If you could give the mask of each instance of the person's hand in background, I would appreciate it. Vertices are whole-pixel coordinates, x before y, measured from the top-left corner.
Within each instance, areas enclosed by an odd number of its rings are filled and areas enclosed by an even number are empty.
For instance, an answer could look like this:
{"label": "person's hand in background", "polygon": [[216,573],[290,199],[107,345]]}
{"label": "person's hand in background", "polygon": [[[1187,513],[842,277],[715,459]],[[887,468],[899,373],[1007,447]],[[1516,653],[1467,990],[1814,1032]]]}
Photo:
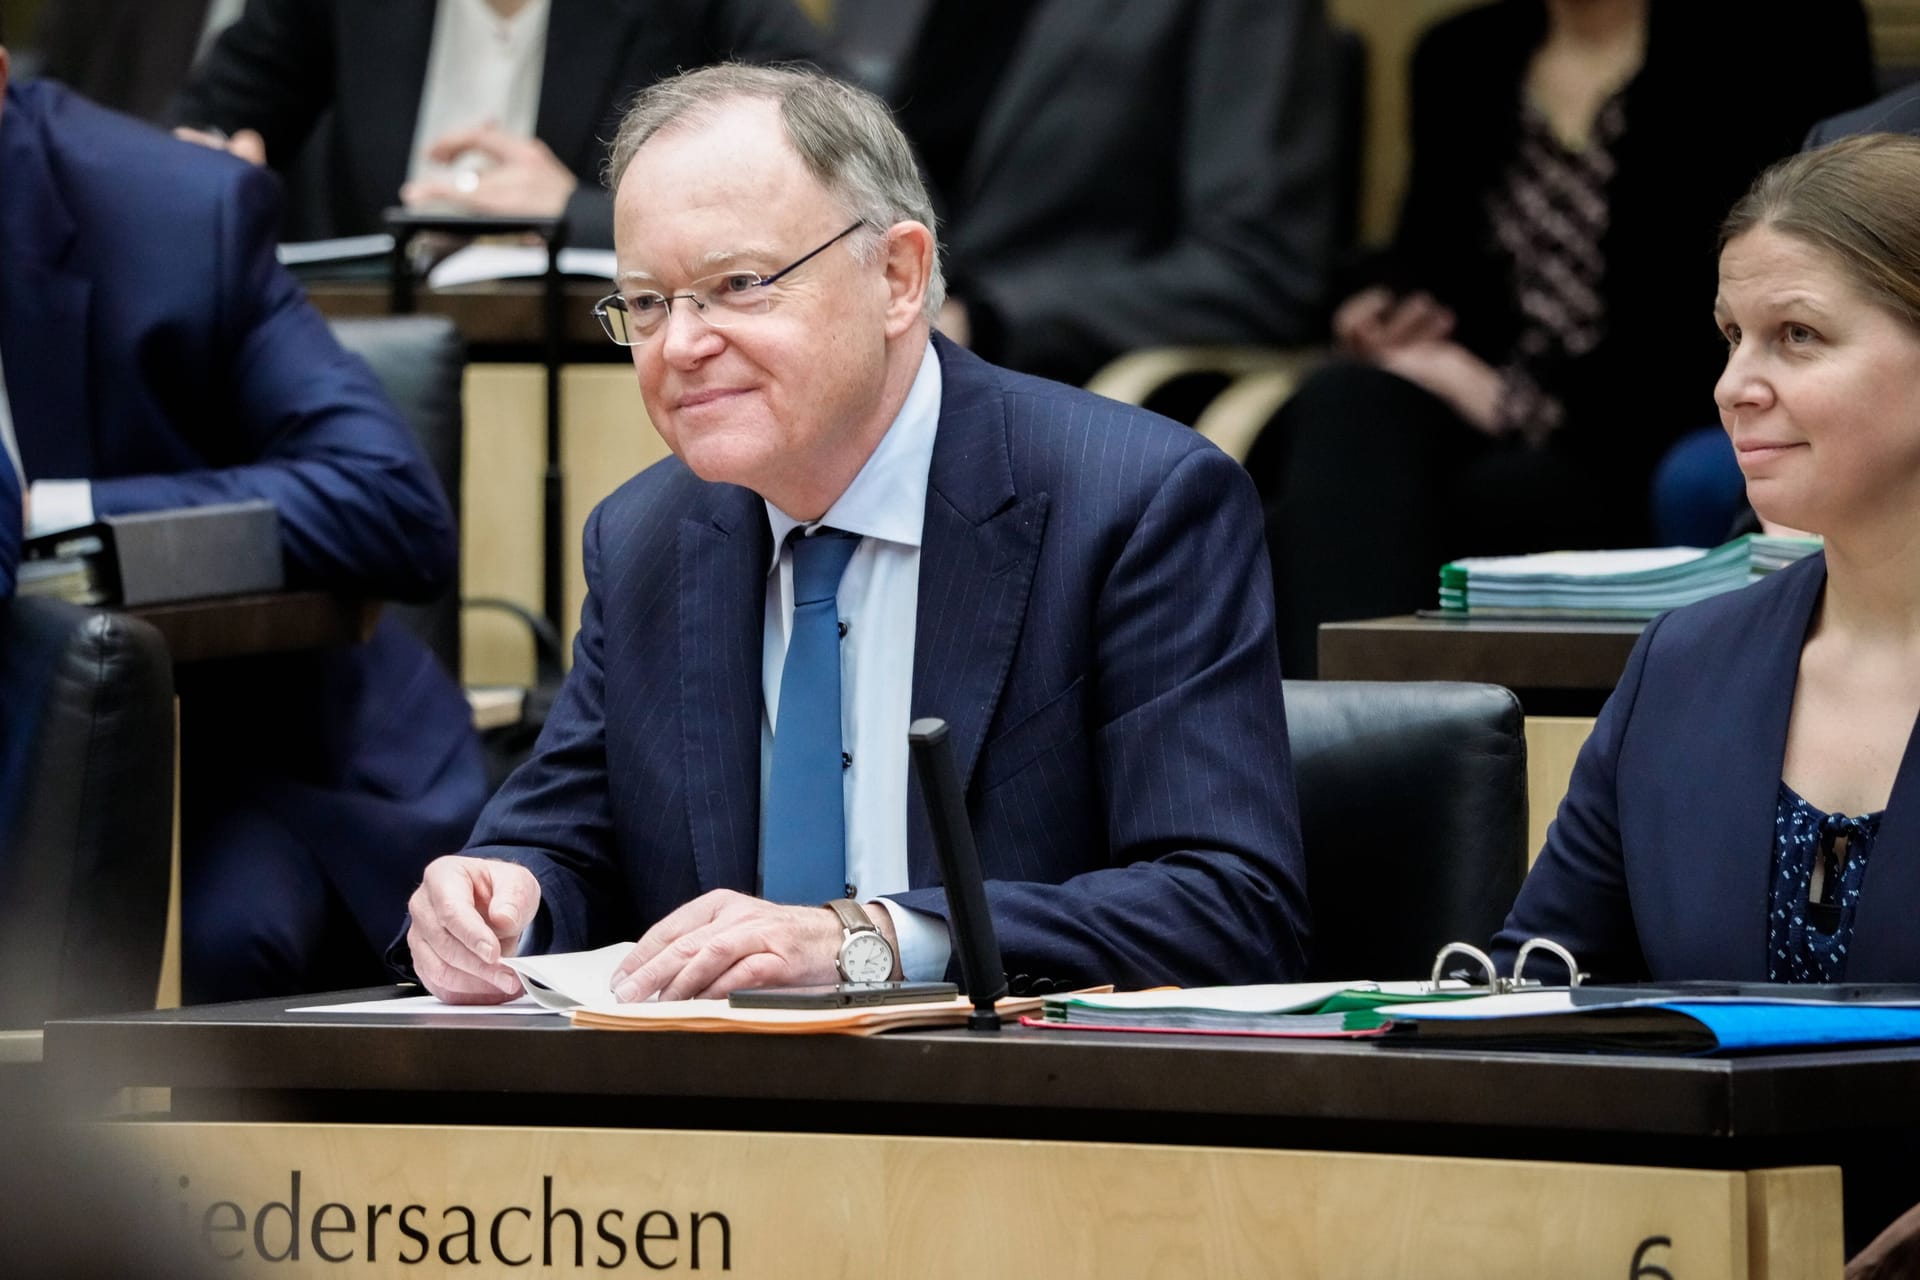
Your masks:
{"label": "person's hand in background", "polygon": [[428,160],[453,170],[447,175],[417,179],[401,187],[400,198],[408,208],[450,208],[464,213],[544,218],[561,216],[579,181],[541,140],[509,133],[489,123],[444,135],[429,146]]}
{"label": "person's hand in background", "polygon": [[242,128],[231,136],[217,130],[180,127],[173,130],[173,135],[178,139],[234,155],[256,166],[264,166],[267,160],[265,143],[261,134],[254,130]]}
{"label": "person's hand in background", "polygon": [[1384,287],[1375,286],[1355,294],[1339,306],[1332,321],[1336,345],[1347,352],[1377,361],[1390,352],[1418,344],[1440,342],[1451,336],[1454,320],[1453,313],[1424,291],[1400,297]]}
{"label": "person's hand in background", "polygon": [[1392,348],[1376,361],[1381,368],[1410,380],[1444,401],[1472,426],[1489,436],[1500,434],[1499,413],[1503,382],[1499,372],[1459,344],[1446,341],[1429,341]]}

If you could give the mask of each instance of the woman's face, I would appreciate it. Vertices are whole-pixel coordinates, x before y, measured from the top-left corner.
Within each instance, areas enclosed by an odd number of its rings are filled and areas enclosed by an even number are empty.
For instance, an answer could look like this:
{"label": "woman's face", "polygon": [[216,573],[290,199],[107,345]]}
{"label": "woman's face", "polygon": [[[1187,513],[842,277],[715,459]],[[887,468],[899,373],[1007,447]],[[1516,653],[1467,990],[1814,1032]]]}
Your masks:
{"label": "woman's face", "polygon": [[1756,511],[1770,521],[1831,536],[1892,517],[1910,520],[1920,513],[1920,331],[1864,292],[1828,252],[1761,225],[1729,241],[1721,255],[1715,318],[1729,345],[1726,368],[1715,386],[1715,397]]}

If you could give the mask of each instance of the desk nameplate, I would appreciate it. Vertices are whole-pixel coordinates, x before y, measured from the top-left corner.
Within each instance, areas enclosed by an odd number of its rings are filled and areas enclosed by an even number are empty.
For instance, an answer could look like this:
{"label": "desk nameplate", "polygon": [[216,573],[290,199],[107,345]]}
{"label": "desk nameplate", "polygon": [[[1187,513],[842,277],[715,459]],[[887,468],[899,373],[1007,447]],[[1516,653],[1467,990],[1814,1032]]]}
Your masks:
{"label": "desk nameplate", "polygon": [[753,1276],[1230,1275],[1565,1277],[1671,1273],[1692,1280],[1839,1273],[1840,1173],[1831,1167],[1746,1172],[1366,1154],[1088,1143],[708,1131],[159,1122],[96,1125],[142,1172],[161,1220],[188,1224],[194,1247],[229,1260],[234,1275],[349,1276],[489,1274],[525,1265],[544,1274],[703,1272]]}

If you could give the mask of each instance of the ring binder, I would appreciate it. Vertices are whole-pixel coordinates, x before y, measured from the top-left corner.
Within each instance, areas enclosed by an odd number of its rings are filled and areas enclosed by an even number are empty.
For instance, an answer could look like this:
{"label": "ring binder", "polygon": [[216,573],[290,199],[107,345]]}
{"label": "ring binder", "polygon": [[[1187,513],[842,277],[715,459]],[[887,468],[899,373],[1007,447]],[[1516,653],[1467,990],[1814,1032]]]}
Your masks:
{"label": "ring binder", "polygon": [[[1485,986],[1489,994],[1507,994],[1522,990],[1564,990],[1578,987],[1589,976],[1580,970],[1577,960],[1566,947],[1548,938],[1534,937],[1524,942],[1517,952],[1513,977],[1505,978],[1499,975],[1490,956],[1480,948],[1464,942],[1452,942],[1443,946],[1436,954],[1430,978],[1424,987],[1430,991],[1440,990],[1447,979],[1446,962],[1451,955],[1462,955],[1474,961],[1487,978]],[[1564,964],[1569,978],[1567,983],[1549,984],[1524,977],[1528,960],[1535,951],[1545,952]],[[1454,978],[1473,986],[1466,978]]]}

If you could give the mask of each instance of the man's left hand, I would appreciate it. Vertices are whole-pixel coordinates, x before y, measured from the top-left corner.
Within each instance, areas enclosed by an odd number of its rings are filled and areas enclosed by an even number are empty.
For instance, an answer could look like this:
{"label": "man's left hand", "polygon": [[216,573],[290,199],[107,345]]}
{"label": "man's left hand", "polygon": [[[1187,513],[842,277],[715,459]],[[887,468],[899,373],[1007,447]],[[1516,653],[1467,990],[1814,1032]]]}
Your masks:
{"label": "man's left hand", "polygon": [[411,209],[426,206],[453,207],[466,213],[526,217],[559,217],[579,182],[541,139],[510,134],[491,123],[443,135],[430,146],[427,157],[436,164],[450,165],[469,153],[477,153],[489,162],[485,168],[447,177],[427,178],[405,184],[400,191],[401,201]]}
{"label": "man's left hand", "polygon": [[664,1000],[720,997],[740,988],[834,983],[839,980],[837,961],[843,931],[837,915],[828,908],[774,904],[730,890],[715,890],[691,901],[652,926],[615,970],[612,981],[614,994],[622,1001],[642,1001],[655,995]]}

